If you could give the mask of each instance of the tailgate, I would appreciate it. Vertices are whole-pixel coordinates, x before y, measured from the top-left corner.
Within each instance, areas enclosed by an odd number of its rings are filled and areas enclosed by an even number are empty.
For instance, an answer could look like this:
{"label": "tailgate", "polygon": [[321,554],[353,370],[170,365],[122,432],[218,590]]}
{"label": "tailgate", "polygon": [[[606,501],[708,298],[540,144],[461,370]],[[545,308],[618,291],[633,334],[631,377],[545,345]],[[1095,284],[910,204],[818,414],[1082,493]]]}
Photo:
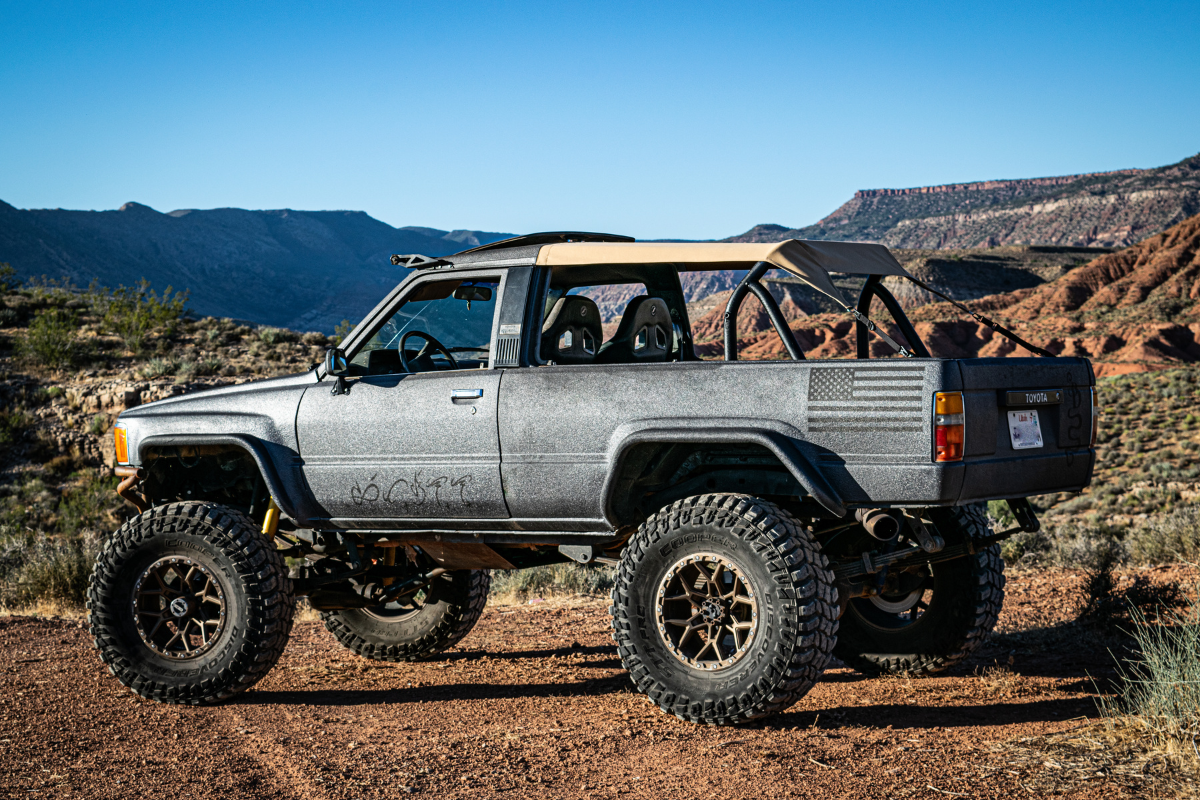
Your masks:
{"label": "tailgate", "polygon": [[1076,358],[1001,358],[959,360],[965,411],[964,467],[965,473],[959,503],[1080,490],[1089,484],[1096,455],[1092,443],[1094,374],[1088,360]]}

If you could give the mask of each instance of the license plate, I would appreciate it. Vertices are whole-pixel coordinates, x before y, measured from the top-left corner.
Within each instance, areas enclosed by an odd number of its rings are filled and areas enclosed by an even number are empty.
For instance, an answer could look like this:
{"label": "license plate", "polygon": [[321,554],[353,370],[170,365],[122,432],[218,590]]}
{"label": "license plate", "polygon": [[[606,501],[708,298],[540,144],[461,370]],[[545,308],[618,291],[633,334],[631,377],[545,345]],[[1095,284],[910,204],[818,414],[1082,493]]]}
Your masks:
{"label": "license plate", "polygon": [[1044,446],[1042,434],[1037,410],[1008,411],[1008,423],[1013,450],[1040,448]]}

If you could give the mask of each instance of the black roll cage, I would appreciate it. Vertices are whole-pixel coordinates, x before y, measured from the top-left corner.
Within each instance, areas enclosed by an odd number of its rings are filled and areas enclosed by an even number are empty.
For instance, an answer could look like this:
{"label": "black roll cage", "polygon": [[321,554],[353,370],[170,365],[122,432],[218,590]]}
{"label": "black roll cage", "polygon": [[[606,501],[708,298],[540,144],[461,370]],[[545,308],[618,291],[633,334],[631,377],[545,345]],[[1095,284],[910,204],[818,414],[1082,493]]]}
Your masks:
{"label": "black roll cage", "polygon": [[[773,326],[792,360],[804,360],[805,356],[783,315],[776,300],[762,284],[760,279],[774,266],[766,262],[758,262],[739,283],[728,300],[724,314],[724,357],[726,361],[737,361],[737,317],[742,303],[748,293],[753,293],[762,303]],[[869,275],[860,293],[856,308],[856,357],[863,360],[870,357],[869,338],[870,330],[865,322],[873,299],[879,297],[917,357],[931,358],[930,352],[915,330],[911,322],[893,295],[882,283],[882,275]]]}

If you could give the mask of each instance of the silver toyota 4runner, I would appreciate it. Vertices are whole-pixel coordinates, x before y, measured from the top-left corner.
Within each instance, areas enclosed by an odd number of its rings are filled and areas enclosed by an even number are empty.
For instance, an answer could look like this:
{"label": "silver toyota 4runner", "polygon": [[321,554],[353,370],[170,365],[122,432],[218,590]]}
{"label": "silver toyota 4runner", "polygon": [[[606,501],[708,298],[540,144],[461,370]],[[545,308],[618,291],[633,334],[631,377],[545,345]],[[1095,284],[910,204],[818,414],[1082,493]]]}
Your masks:
{"label": "silver toyota 4runner", "polygon": [[[795,240],[768,244],[645,243],[603,234],[557,233],[519,237],[443,258],[394,256],[410,273],[319,366],[304,373],[162,400],[122,413],[115,431],[122,495],[141,512],[112,535],[98,557],[87,597],[95,645],[117,679],[141,696],[171,703],[210,703],[244,691],[270,670],[288,641],[296,596],[305,596],[340,643],[366,658],[395,661],[425,658],[462,640],[482,614],[492,571],[566,562],[619,564],[612,593],[612,638],[635,686],[665,711],[696,722],[730,724],[781,711],[811,689],[832,657],[867,671],[931,673],[963,660],[995,625],[1004,593],[1000,538],[1038,525],[1026,497],[1084,488],[1092,476],[1097,418],[1093,370],[1085,358],[1053,358],[993,322],[992,327],[1043,358],[943,359],[930,354],[882,279],[911,279],[884,246]],[[771,269],[781,269],[842,310],[857,329],[857,358],[809,360],[761,279]],[[727,303],[723,360],[700,360],[693,344],[680,271],[748,269]],[[751,292],[760,299],[790,358],[776,362],[737,360],[737,310]],[[610,337],[587,290],[615,285],[633,296]],[[1020,527],[993,534],[980,503],[1007,499]],[[856,304],[847,301],[830,273],[865,276]],[[885,330],[868,316],[877,297],[895,321]],[[894,350],[894,358],[869,358],[872,336]]]}

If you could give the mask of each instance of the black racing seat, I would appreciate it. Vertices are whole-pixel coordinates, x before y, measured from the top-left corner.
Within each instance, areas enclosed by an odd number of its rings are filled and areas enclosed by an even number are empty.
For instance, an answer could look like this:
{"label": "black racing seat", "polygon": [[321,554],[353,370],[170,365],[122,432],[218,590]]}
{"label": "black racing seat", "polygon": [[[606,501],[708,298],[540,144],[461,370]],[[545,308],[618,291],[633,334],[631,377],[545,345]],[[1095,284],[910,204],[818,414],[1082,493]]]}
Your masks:
{"label": "black racing seat", "polygon": [[400,374],[405,372],[397,350],[385,348],[368,351],[366,375],[385,375]]}
{"label": "black racing seat", "polygon": [[541,358],[545,361],[553,361],[558,364],[584,364],[593,363],[603,336],[599,310],[595,302],[588,297],[577,295],[567,295],[558,299],[547,316],[542,328],[540,347]]}
{"label": "black racing seat", "polygon": [[669,360],[672,341],[672,324],[667,304],[661,299],[642,295],[631,300],[612,339],[601,347],[596,359],[596,363],[650,363],[665,362]]}

